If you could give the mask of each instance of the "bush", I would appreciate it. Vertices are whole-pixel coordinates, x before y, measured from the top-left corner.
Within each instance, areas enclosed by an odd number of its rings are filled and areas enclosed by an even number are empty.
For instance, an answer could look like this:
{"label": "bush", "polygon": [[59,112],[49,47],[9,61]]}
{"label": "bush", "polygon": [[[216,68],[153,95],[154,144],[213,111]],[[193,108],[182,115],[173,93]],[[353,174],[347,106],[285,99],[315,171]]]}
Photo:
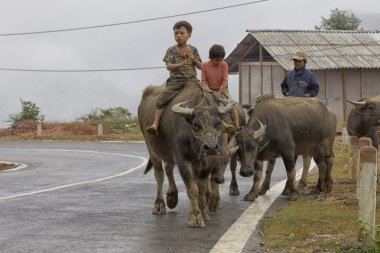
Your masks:
{"label": "bush", "polygon": [[136,125],[132,128],[136,130],[137,126],[138,122],[137,117],[133,117],[127,108],[119,107],[112,107],[114,108],[100,109],[92,109],[90,113],[82,115],[78,120],[89,123],[90,125],[94,125],[103,124],[103,127],[112,129],[121,132],[125,132],[126,128],[125,129],[126,125]]}
{"label": "bush", "polygon": [[22,109],[20,113],[9,114],[9,118],[5,121],[7,122],[11,122],[13,124],[26,120],[33,120],[44,121],[45,117],[44,115],[40,114],[41,110],[40,109],[34,102],[28,101],[24,101],[24,100],[20,98],[21,105]]}

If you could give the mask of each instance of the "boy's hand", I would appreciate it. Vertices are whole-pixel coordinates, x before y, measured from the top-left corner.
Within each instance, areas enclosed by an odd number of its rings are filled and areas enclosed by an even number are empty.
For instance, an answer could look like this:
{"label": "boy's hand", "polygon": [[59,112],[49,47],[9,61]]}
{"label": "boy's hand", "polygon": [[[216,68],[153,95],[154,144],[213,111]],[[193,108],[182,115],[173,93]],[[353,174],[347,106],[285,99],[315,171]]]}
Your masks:
{"label": "boy's hand", "polygon": [[192,61],[196,60],[195,59],[194,55],[189,51],[190,52],[185,53],[185,55],[186,59],[190,59]]}
{"label": "boy's hand", "polygon": [[192,60],[190,59],[186,59],[186,60],[182,62],[182,66],[187,66],[192,64]]}

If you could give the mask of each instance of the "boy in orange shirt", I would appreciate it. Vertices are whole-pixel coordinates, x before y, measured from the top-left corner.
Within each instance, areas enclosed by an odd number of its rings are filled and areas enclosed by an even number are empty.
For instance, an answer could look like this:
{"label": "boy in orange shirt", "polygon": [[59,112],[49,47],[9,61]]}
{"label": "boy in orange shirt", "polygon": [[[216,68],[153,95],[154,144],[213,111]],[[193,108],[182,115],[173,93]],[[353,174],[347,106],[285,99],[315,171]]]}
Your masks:
{"label": "boy in orange shirt", "polygon": [[[232,99],[229,93],[228,88],[228,67],[227,63],[223,60],[225,56],[225,51],[223,46],[216,44],[210,47],[209,54],[209,60],[202,63],[201,80],[202,88],[206,90],[210,90],[214,92],[219,96],[229,99]],[[236,129],[239,129],[239,120],[237,111],[235,107],[234,107],[231,114],[235,127],[231,125],[224,123],[224,126],[227,132],[231,133],[236,131]]]}

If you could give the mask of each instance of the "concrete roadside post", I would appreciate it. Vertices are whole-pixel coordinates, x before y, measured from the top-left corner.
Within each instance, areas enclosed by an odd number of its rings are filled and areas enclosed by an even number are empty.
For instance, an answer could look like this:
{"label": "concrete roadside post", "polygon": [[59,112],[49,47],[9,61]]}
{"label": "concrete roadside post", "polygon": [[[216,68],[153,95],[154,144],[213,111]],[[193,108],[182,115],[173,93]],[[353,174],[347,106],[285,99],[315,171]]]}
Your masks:
{"label": "concrete roadside post", "polygon": [[344,148],[348,148],[350,144],[348,131],[347,130],[347,124],[346,122],[342,122],[342,144]]}
{"label": "concrete roadside post", "polygon": [[365,147],[372,146],[372,141],[370,138],[366,137],[361,137],[358,141],[358,165],[359,169],[357,173],[356,186],[356,196],[358,200],[359,198],[360,187],[363,185],[359,182],[361,181],[360,172],[360,148]]}
{"label": "concrete roadside post", "polygon": [[39,121],[37,121],[37,136],[40,136],[38,137],[42,136],[42,123]]}
{"label": "concrete roadside post", "polygon": [[375,221],[376,207],[377,169],[377,150],[372,146],[364,146],[359,148],[360,173],[359,171],[360,183],[361,185],[358,193],[359,207],[359,232],[358,239],[361,240],[369,239],[374,240],[376,235],[376,226]]}
{"label": "concrete roadside post", "polygon": [[99,123],[98,126],[98,136],[103,136],[103,127],[102,123]]}
{"label": "concrete roadside post", "polygon": [[355,180],[355,181],[357,180],[358,162],[358,137],[356,136],[351,136],[350,139],[350,170],[351,178]]}

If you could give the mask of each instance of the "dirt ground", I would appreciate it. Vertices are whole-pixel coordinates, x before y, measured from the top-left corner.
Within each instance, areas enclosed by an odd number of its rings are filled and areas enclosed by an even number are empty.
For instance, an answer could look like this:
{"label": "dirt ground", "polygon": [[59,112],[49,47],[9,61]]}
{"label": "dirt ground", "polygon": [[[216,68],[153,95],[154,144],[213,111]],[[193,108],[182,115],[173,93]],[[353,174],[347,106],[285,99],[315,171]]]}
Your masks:
{"label": "dirt ground", "polygon": [[0,140],[66,140],[99,141],[97,140],[106,141],[122,141],[141,140],[143,139],[142,134],[138,131],[137,127],[130,129],[132,131],[125,131],[124,129],[118,130],[103,127],[103,135],[98,135],[98,127],[85,123],[77,122],[79,123],[42,123],[42,136],[37,136],[37,122],[33,120],[27,120],[25,121],[19,122],[6,129],[0,129]]}

